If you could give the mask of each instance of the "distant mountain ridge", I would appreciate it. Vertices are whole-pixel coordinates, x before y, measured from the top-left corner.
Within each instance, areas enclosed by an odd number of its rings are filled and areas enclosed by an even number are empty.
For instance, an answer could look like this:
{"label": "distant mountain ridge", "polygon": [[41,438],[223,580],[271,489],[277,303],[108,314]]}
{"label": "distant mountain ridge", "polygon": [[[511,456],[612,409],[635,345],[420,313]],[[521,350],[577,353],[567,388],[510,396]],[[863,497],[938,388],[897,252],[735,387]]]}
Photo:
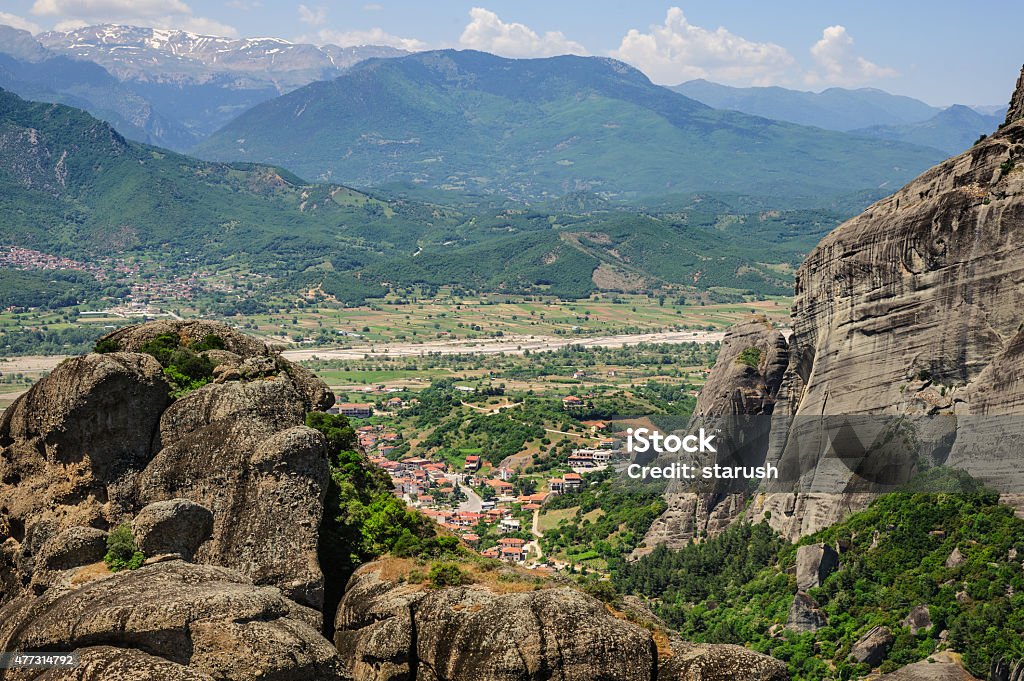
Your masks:
{"label": "distant mountain ridge", "polygon": [[122,80],[187,84],[203,84],[220,75],[231,74],[242,82],[249,81],[254,85],[274,85],[281,92],[315,81],[336,76],[344,69],[367,58],[401,56],[409,52],[385,46],[340,47],[335,45],[318,46],[291,42],[280,38],[266,37],[236,39],[198,34],[180,30],[114,25],[100,25],[64,32],[53,31],[39,34],[36,39],[49,50],[102,65]]}
{"label": "distant mountain ridge", "polygon": [[668,88],[715,108],[733,110],[773,119],[832,130],[847,131],[875,125],[892,125],[919,122],[930,118],[942,110],[916,99],[888,93],[874,88],[848,89],[835,87],[819,92],[800,91],[779,87],[733,87],[698,79]]}
{"label": "distant mountain ridge", "polygon": [[852,131],[858,134],[938,148],[952,155],[958,154],[967,149],[983,135],[989,135],[997,129],[1005,116],[1005,107],[992,115],[985,115],[969,107],[961,105],[954,105],[941,111],[931,118],[920,122],[895,125],[881,125],[868,127]]}
{"label": "distant mountain ridge", "polygon": [[92,26],[68,32],[48,32],[35,37],[23,30],[0,25],[0,86],[34,100],[60,102],[85,109],[112,124],[121,133],[132,139],[183,151],[253,105],[313,81],[335,77],[351,65],[370,57],[382,58],[400,56],[407,52],[386,46],[341,47],[334,45],[315,46],[271,38],[228,39],[180,31],[124,26]]}
{"label": "distant mountain ridge", "polygon": [[792,196],[838,193],[901,183],[942,156],[933,150],[896,143],[875,141],[715,109],[651,83],[641,72],[621,62],[604,58],[566,56],[515,61],[476,51],[434,51],[392,59],[363,61],[333,81],[314,83],[248,110],[195,149],[209,158],[268,162],[286,167],[304,176],[365,187],[401,181],[425,187],[504,194],[519,198],[546,198],[586,190],[608,196],[649,195],[709,190]]}

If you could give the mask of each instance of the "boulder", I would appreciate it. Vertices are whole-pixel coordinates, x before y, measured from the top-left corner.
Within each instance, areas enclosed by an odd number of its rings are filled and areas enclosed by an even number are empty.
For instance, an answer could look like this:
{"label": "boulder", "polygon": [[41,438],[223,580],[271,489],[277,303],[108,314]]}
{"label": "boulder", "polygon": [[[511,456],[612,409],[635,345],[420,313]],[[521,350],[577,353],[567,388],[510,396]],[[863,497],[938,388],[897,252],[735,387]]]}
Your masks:
{"label": "boulder", "polygon": [[954,569],[962,565],[966,559],[959,549],[958,547],[955,547],[945,562],[946,568]]}
{"label": "boulder", "polygon": [[926,605],[918,605],[913,608],[905,619],[900,623],[909,629],[911,634],[916,634],[921,631],[929,630],[933,625],[930,615],[930,608]]}
{"label": "boulder", "polygon": [[76,526],[106,527],[130,502],[119,482],[149,463],[161,412],[170,404],[170,389],[156,360],[147,355],[124,353],[86,355],[66,360],[16,400],[0,417],[0,489],[8,531],[20,542],[24,537],[24,528],[43,519],[53,519],[61,529]]}
{"label": "boulder", "polygon": [[736,645],[721,645],[691,644],[674,639],[670,642],[672,655],[660,665],[657,677],[659,681],[730,681],[741,678],[745,681],[788,681],[790,677],[785,663],[781,661]]}
{"label": "boulder", "polygon": [[799,633],[812,632],[827,625],[827,616],[820,610],[816,601],[804,592],[798,592],[795,596],[787,617],[785,629]]}
{"label": "boulder", "polygon": [[[276,585],[297,602],[319,609],[323,603],[324,578],[318,562],[319,529],[328,477],[326,442],[318,431],[298,425],[275,433],[258,419],[230,417],[219,419],[179,439],[159,452],[137,481],[139,501],[146,503],[180,497],[202,505],[213,513],[212,537],[197,550],[195,561],[234,568],[253,579],[259,585]],[[239,384],[206,386],[206,388],[232,390]]]}
{"label": "boulder", "polygon": [[46,542],[41,550],[37,561],[40,567],[51,570],[66,570],[101,561],[107,550],[106,546],[107,532],[95,528],[85,527],[71,527],[61,532]]}
{"label": "boulder", "polygon": [[796,555],[796,583],[799,591],[806,591],[820,586],[829,575],[839,567],[839,557],[837,552],[830,546],[823,544],[813,544],[798,547]]}
{"label": "boulder", "polygon": [[885,658],[895,640],[888,628],[881,626],[876,626],[865,633],[851,648],[850,657],[859,663],[865,663],[872,667],[877,667]]}
{"label": "boulder", "polygon": [[412,678],[433,680],[454,679],[461,681],[538,681],[555,678],[567,681],[644,681],[656,678],[657,652],[649,631],[611,616],[600,602],[571,588],[550,588],[534,591],[500,594],[482,586],[452,587],[435,590],[382,578],[387,563],[378,562],[363,566],[355,573],[338,610],[336,640],[340,653],[360,681],[395,681]]}
{"label": "boulder", "polygon": [[[273,587],[259,587],[237,572],[219,567],[190,564],[177,560],[120,572],[76,588],[52,588],[38,598],[21,598],[0,609],[0,650],[73,650],[103,646],[138,649],[173,665],[158,665],[171,671],[166,678],[213,678],[231,680],[266,678],[290,680],[350,678],[330,643],[296,611],[296,606]],[[174,665],[189,667],[200,676],[184,676]]]}
{"label": "boulder", "polygon": [[[894,672],[881,676],[886,681],[980,681],[975,677],[967,672],[959,662],[958,657],[948,652],[940,652],[934,654],[925,660],[903,667]],[[996,677],[992,676],[993,681],[996,681]],[[1007,678],[1001,681],[1009,681]]]}
{"label": "boulder", "polygon": [[132,523],[132,531],[137,548],[148,556],[163,554],[179,554],[184,560],[191,561],[197,549],[211,534],[213,527],[213,515],[207,508],[186,499],[173,499],[167,501],[155,502],[143,508]]}

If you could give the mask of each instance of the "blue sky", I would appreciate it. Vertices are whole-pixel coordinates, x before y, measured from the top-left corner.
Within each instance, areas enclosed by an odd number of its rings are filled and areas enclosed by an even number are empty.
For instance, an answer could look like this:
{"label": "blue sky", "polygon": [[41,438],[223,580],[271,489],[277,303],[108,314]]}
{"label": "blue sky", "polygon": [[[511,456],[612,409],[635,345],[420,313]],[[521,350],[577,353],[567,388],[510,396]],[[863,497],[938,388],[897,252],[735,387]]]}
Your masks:
{"label": "blue sky", "polygon": [[737,85],[773,85],[816,90],[835,85],[850,87],[870,86],[920,98],[933,104],[1005,104],[1024,58],[1019,32],[1024,23],[1024,3],[984,1],[968,4],[946,0],[775,1],[760,0],[655,2],[647,0],[542,0],[366,0],[362,1],[320,0],[5,0],[0,6],[0,21],[37,31],[108,22],[179,28],[228,36],[274,36],[296,41],[343,44],[384,43],[416,49],[470,47],[514,57],[544,56],[568,52],[620,58],[645,71],[656,83],[673,84],[697,77]]}

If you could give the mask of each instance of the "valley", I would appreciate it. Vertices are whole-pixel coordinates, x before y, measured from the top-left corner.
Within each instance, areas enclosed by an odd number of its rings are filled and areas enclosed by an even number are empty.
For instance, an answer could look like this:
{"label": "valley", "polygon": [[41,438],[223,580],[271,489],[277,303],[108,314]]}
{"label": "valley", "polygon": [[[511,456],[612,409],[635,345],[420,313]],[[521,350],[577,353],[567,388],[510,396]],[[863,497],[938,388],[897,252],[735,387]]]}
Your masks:
{"label": "valley", "polygon": [[[1024,208],[1024,69],[1008,105],[962,105],[951,85],[941,106],[874,87],[925,81],[922,44],[900,73],[832,23],[799,52],[699,26],[673,6],[662,25],[629,29],[619,44],[588,51],[574,31],[538,30],[474,6],[461,36],[428,42],[378,30],[334,31],[335,7],[298,5],[292,37],[251,37],[179,2],[151,26],[131,26],[93,2],[86,21],[57,22],[64,4],[33,2],[30,20],[0,11],[0,78],[0,651],[76,651],[83,666],[23,678],[72,679],[430,681],[935,681],[1024,681],[1024,496],[1013,486],[1022,452],[1014,435],[1024,401]],[[626,445],[639,428],[707,443],[677,458],[717,477],[637,481],[624,472],[630,464],[655,467],[669,460]],[[232,1],[253,25],[279,8]],[[373,2],[349,13],[373,22],[395,10]],[[748,480],[735,472],[772,469],[783,476]],[[715,47],[713,62],[696,69],[700,46]],[[409,7],[407,21],[431,23]]]}

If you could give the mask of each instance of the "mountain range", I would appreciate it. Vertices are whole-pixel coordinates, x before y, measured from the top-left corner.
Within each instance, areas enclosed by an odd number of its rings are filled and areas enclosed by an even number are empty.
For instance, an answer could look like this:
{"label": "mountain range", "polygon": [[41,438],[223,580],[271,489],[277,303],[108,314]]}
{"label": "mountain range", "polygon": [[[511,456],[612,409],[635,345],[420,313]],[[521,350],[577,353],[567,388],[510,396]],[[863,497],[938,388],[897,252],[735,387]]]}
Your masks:
{"label": "mountain range", "polygon": [[111,123],[128,138],[184,151],[253,105],[315,80],[336,77],[351,65],[367,58],[400,56],[406,52],[385,46],[340,47],[335,45],[296,44],[276,38],[228,39],[179,31],[103,24],[67,32],[47,32],[35,37],[25,31],[0,25],[0,86],[32,99],[65,103],[85,109]]}
{"label": "mountain range", "polygon": [[669,88],[715,108],[739,111],[768,118],[839,131],[847,131],[877,125],[892,125],[919,122],[932,117],[942,109],[910,97],[895,95],[873,88],[850,89],[833,87],[820,92],[799,91],[780,87],[733,87],[698,78]]}
{"label": "mountain range", "polygon": [[776,87],[732,87],[698,79],[675,86],[671,89],[715,108],[739,111],[778,120],[885,139],[901,141],[935,148],[950,154],[958,154],[971,146],[980,136],[992,133],[1006,115],[1006,106],[974,107],[955,105],[945,108],[935,107],[913,98],[891,94],[875,88],[848,89],[835,87],[817,93]]}
{"label": "mountain range", "polygon": [[520,199],[538,199],[583,190],[617,198],[708,190],[779,196],[819,196],[897,185],[944,156],[936,150],[898,142],[880,141],[715,109],[651,83],[641,72],[621,62],[603,58],[567,56],[513,61],[482,52],[445,50],[361,62],[336,79],[313,83],[250,109],[196,147],[197,154],[211,159],[255,161],[281,165],[304,177],[365,187],[393,183],[472,193],[500,193]]}
{"label": "mountain range", "polygon": [[109,125],[79,110],[58,104],[30,102],[0,90],[0,215],[0,243],[89,261],[115,253],[131,252],[157,262],[176,274],[189,274],[197,264],[217,269],[231,263],[270,278],[282,294],[317,288],[349,304],[398,288],[456,286],[472,291],[545,292],[567,298],[585,297],[595,290],[656,290],[666,286],[695,290],[724,289],[780,294],[790,290],[790,272],[816,240],[844,216],[833,210],[796,209],[771,211],[701,195],[665,214],[608,208],[587,200],[556,202],[547,210],[459,208],[366,194],[341,185],[310,184],[280,168],[258,164],[208,162],[125,139]]}

